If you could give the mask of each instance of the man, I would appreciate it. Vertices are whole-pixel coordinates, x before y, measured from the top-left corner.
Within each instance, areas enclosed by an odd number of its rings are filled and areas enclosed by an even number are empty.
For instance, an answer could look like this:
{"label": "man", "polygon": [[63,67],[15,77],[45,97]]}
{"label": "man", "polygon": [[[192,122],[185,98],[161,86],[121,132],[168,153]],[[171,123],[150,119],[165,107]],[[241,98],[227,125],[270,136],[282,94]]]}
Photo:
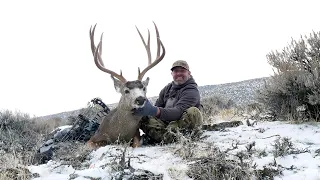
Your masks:
{"label": "man", "polygon": [[198,87],[190,72],[189,66],[186,61],[180,60],[174,62],[171,69],[171,74],[174,80],[162,89],[154,106],[147,100],[144,107],[133,111],[134,114],[143,115],[144,117],[142,120],[140,128],[143,130],[147,137],[157,143],[163,142],[168,144],[177,140],[174,132],[178,131],[185,133],[190,133],[194,131],[198,131],[201,127],[203,122],[202,115],[199,109],[200,107],[200,96]]}

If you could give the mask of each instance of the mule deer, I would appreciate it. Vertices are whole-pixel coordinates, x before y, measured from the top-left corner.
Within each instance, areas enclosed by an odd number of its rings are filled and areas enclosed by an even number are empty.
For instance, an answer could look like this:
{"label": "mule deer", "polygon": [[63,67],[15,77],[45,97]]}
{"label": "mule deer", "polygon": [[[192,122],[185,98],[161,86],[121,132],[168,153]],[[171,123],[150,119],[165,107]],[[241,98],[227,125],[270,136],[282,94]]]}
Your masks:
{"label": "mule deer", "polygon": [[[102,71],[110,74],[117,92],[122,93],[117,107],[111,111],[108,115],[104,117],[98,129],[88,142],[93,146],[101,146],[119,141],[129,142],[133,140],[132,146],[135,147],[139,146],[140,136],[139,128],[140,124],[141,116],[133,115],[132,112],[133,109],[143,107],[147,98],[146,95],[149,77],[142,81],[143,78],[146,72],[158,64],[165,56],[165,49],[160,39],[158,30],[156,24],[154,23],[157,39],[157,58],[152,62],[150,46],[150,32],[148,29],[148,39],[146,43],[138,28],[136,28],[147,52],[148,58],[148,65],[141,73],[138,67],[138,78],[134,81],[127,81],[122,74],[122,71],[118,74],[110,70],[105,67],[101,57],[102,51],[102,33],[99,43],[96,48],[94,41],[94,36],[96,25],[90,28],[90,32],[91,48],[96,66]],[[160,46],[162,48],[162,52],[160,56]]]}

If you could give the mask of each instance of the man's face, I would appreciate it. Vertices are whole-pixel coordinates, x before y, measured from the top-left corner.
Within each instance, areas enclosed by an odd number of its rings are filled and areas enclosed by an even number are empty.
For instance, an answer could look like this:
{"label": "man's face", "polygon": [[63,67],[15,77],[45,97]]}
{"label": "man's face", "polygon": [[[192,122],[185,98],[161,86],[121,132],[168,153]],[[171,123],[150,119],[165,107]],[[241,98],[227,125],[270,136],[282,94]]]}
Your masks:
{"label": "man's face", "polygon": [[191,76],[191,75],[190,71],[187,70],[181,67],[175,67],[172,71],[171,73],[173,78],[174,83],[178,85],[184,84]]}

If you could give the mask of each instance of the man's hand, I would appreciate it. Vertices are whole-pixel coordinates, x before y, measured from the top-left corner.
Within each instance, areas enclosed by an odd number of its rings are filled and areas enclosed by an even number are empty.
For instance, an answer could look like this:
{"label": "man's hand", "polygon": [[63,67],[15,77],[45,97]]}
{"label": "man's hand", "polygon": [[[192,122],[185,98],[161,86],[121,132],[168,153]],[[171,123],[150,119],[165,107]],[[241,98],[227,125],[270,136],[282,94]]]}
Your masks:
{"label": "man's hand", "polygon": [[142,108],[134,109],[132,110],[134,115],[147,116],[156,116],[158,111],[158,107],[152,105],[148,99],[147,99],[144,106]]}

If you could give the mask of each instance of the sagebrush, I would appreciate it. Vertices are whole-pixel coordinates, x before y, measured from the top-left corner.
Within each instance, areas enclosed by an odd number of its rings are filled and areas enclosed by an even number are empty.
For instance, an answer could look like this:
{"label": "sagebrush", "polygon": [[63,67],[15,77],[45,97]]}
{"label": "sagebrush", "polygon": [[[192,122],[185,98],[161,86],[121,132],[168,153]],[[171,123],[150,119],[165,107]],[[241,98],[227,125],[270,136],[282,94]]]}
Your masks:
{"label": "sagebrush", "polygon": [[298,40],[292,39],[291,43],[280,51],[272,51],[267,55],[268,63],[274,68],[274,74],[260,93],[259,100],[267,106],[269,110],[271,110],[278,119],[288,120],[314,120],[319,121],[320,109],[320,40],[320,32],[314,32],[307,36],[303,36]]}

